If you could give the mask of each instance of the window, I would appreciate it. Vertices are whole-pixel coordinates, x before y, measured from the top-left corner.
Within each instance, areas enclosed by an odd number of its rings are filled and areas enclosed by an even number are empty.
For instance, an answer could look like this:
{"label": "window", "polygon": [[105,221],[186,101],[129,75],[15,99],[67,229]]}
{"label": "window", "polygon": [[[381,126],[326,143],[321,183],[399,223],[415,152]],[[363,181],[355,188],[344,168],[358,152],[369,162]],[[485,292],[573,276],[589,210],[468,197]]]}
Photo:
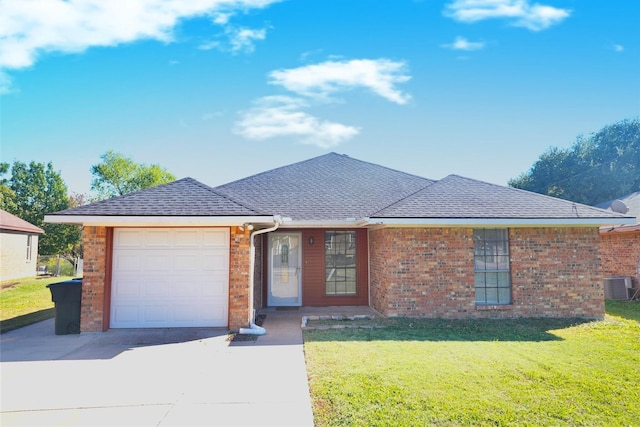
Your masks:
{"label": "window", "polygon": [[325,291],[326,295],[356,295],[356,233],[353,231],[326,231],[325,236]]}
{"label": "window", "polygon": [[508,229],[475,229],[474,234],[475,290],[476,304],[511,304],[511,288],[510,275]]}
{"label": "window", "polygon": [[26,261],[29,262],[32,260],[32,237],[31,235],[27,235],[27,246]]}

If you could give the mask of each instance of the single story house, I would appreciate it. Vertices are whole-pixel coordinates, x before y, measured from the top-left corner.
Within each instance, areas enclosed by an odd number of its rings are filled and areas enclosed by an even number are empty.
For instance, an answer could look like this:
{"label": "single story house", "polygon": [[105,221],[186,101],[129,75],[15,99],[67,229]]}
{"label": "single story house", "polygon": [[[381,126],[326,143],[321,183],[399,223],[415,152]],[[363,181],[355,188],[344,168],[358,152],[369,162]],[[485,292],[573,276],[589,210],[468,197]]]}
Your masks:
{"label": "single story house", "polygon": [[622,213],[636,217],[636,221],[631,224],[624,224],[613,226],[604,226],[600,228],[602,271],[604,277],[629,277],[635,281],[633,288],[640,288],[640,219],[640,191],[616,199],[595,206],[610,211]]}
{"label": "single story house", "polygon": [[0,281],[33,276],[36,276],[38,253],[38,245],[39,235],[44,233],[44,230],[6,211],[0,209]]}
{"label": "single story house", "polygon": [[237,329],[251,324],[256,308],[288,306],[369,306],[386,316],[451,318],[520,317],[570,317],[601,318],[605,314],[599,247],[599,227],[606,224],[633,224],[632,217],[537,194],[452,175],[439,180],[428,179],[334,153],[330,153],[212,188],[190,178],[45,216],[48,222],[84,225],[84,271],[81,331],[102,331],[109,328],[215,326]]}

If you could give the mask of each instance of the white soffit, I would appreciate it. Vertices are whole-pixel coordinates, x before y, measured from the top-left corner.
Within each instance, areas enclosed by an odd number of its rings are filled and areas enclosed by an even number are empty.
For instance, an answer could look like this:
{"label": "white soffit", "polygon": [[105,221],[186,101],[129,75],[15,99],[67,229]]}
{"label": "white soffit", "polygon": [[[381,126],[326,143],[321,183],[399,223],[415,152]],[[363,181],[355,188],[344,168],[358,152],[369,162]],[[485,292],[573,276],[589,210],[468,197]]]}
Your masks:
{"label": "white soffit", "polygon": [[273,216],[235,216],[231,217],[199,216],[86,216],[64,215],[45,215],[45,222],[49,223],[70,224],[74,224],[88,226],[99,226],[120,227],[133,226],[138,227],[161,226],[226,226],[241,225],[245,223],[263,223],[272,224],[275,222]]}

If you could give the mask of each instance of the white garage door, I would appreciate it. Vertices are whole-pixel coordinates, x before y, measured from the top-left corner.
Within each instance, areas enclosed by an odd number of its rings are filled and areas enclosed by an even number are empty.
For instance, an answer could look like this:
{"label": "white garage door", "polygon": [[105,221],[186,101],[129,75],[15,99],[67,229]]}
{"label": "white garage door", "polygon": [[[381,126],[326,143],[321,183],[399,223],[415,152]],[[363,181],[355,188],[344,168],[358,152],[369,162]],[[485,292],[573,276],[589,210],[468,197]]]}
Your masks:
{"label": "white garage door", "polygon": [[213,228],[125,228],[114,230],[110,328],[197,327],[226,327],[228,323],[229,233],[229,229]]}

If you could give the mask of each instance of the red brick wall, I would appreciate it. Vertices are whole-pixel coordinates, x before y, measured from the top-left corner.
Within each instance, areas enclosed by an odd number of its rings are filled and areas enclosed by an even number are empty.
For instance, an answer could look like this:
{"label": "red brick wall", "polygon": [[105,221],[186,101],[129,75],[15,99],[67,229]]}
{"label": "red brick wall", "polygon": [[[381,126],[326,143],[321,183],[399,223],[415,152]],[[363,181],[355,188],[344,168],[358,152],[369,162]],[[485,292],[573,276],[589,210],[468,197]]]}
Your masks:
{"label": "red brick wall", "polygon": [[475,310],[474,278],[473,269],[473,242],[471,229],[415,228],[393,228],[393,229],[370,230],[369,240],[370,246],[370,282],[371,306],[386,316],[457,318],[469,317],[469,313]]}
{"label": "red brick wall", "polygon": [[599,318],[604,315],[603,289],[599,255],[597,228],[523,228],[510,230],[512,292],[513,304],[506,306],[475,306],[472,228],[390,228],[370,231],[370,254],[371,306],[386,316],[448,318],[516,317],[578,317]]}
{"label": "red brick wall", "polygon": [[99,332],[108,329],[108,325],[104,325],[104,305],[106,278],[107,231],[107,227],[97,227],[86,226],[83,231],[84,259],[82,293],[81,316],[81,332]]}
{"label": "red brick wall", "polygon": [[602,279],[599,245],[598,228],[525,228],[510,230],[511,269],[514,307],[513,314],[522,317],[571,317],[602,318],[604,314],[604,289]]}
{"label": "red brick wall", "polygon": [[600,233],[601,245],[601,252],[603,276],[629,276],[635,279],[634,287],[638,287],[638,282],[640,279],[640,231],[624,232],[606,232]]}
{"label": "red brick wall", "polygon": [[250,233],[248,230],[240,231],[238,227],[231,227],[230,238],[230,260],[229,283],[229,329],[235,329],[248,326],[249,304],[249,290],[250,282],[249,278],[250,262]]}

